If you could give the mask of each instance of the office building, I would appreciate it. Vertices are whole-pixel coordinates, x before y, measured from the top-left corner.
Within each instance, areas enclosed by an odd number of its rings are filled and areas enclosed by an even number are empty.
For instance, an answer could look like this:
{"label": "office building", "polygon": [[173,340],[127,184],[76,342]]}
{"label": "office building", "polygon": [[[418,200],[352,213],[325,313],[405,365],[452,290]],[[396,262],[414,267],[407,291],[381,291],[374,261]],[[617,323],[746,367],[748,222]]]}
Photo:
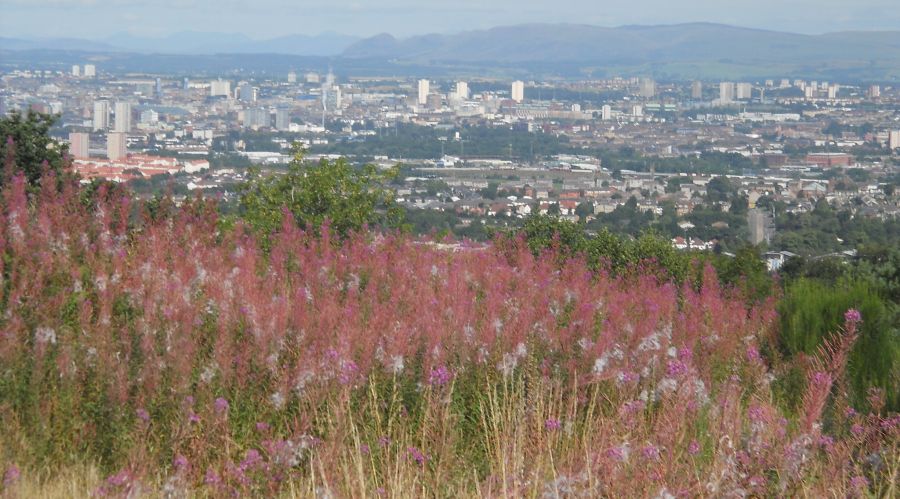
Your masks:
{"label": "office building", "polygon": [[748,211],[749,242],[755,246],[764,242],[768,243],[774,235],[775,230],[772,219],[765,210],[755,208]]}
{"label": "office building", "polygon": [[96,69],[95,65],[91,64],[85,64],[83,73],[85,77],[92,78],[96,76]]}
{"label": "office building", "polygon": [[317,84],[320,82],[320,78],[319,74],[314,72],[310,72],[305,75],[305,79],[307,83],[312,84]]}
{"label": "office building", "polygon": [[99,131],[109,129],[109,116],[110,110],[108,101],[95,101],[93,108],[93,131]]}
{"label": "office building", "polygon": [[74,132],[69,134],[69,153],[76,159],[84,159],[89,158],[89,134],[82,132]]}
{"label": "office building", "polygon": [[127,133],[131,131],[132,124],[131,107],[131,103],[127,102],[117,102],[115,105],[115,118],[114,131],[117,132]]}
{"label": "office building", "polygon": [[140,118],[140,122],[143,124],[150,124],[150,125],[158,123],[159,119],[159,116],[157,112],[151,109],[141,111]]}
{"label": "office building", "polygon": [[512,83],[511,88],[511,97],[515,102],[520,103],[524,101],[524,82],[516,80]]}
{"label": "office building", "polygon": [[701,81],[693,81],[691,88],[691,98],[695,100],[701,100],[703,97],[703,86]]}
{"label": "office building", "polygon": [[71,71],[72,76],[79,77],[81,76],[81,69],[79,65],[73,65]]}
{"label": "office building", "polygon": [[425,105],[427,102],[427,97],[430,92],[430,84],[429,80],[423,79],[418,81],[417,98],[417,103],[420,105]]}
{"label": "office building", "polygon": [[127,138],[125,133],[119,132],[112,132],[107,135],[107,155],[109,160],[114,161],[127,158]]}
{"label": "office building", "polygon": [[750,100],[752,97],[752,85],[749,83],[737,83],[735,89],[735,98],[738,100]]}

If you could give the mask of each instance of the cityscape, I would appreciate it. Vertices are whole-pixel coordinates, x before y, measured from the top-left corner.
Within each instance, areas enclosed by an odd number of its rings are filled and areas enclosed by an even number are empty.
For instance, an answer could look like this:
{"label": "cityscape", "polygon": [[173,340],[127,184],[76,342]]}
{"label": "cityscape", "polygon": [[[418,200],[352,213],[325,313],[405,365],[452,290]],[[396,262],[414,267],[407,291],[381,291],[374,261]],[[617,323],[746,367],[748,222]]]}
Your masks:
{"label": "cityscape", "polygon": [[465,498],[897,497],[900,484],[900,19],[896,5],[885,0],[761,0],[752,5],[648,0],[610,5],[582,0],[429,3],[387,0],[371,4],[296,0],[219,1],[15,0],[0,6],[0,484],[0,498],[112,497]]}

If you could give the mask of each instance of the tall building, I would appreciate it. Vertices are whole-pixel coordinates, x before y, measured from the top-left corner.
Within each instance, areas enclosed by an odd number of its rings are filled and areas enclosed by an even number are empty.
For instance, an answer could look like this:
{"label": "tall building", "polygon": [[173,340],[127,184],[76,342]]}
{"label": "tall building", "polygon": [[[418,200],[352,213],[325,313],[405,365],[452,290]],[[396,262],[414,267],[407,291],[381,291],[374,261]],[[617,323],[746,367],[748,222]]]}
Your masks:
{"label": "tall building", "polygon": [[104,100],[105,101],[95,101],[93,108],[93,131],[99,131],[108,129],[109,125],[109,102]]}
{"label": "tall building", "polygon": [[888,139],[888,147],[892,150],[900,148],[900,130],[893,130],[889,132]]}
{"label": "tall building", "polygon": [[79,77],[81,76],[81,69],[79,65],[73,65],[71,71],[72,76]]}
{"label": "tall building", "polygon": [[317,84],[320,82],[320,78],[319,74],[314,72],[310,72],[305,75],[305,79],[307,83],[312,84]]}
{"label": "tall building", "polygon": [[290,71],[287,76],[287,81],[292,84],[296,83],[297,79],[297,73],[294,71]]}
{"label": "tall building", "polygon": [[91,78],[96,76],[96,69],[95,65],[91,64],[85,64],[83,73],[85,77]]}
{"label": "tall building", "polygon": [[245,82],[246,83],[241,83],[238,87],[238,99],[243,102],[255,102],[257,99],[257,89]]}
{"label": "tall building", "polygon": [[189,90],[190,88],[190,81],[188,77],[185,77],[183,80],[183,90]]}
{"label": "tall building", "polygon": [[701,100],[703,96],[703,87],[702,82],[698,80],[693,82],[691,88],[691,98],[695,100]]}
{"label": "tall building", "polygon": [[749,240],[751,244],[756,245],[766,242],[768,243],[774,235],[774,225],[772,219],[766,211],[758,208],[748,210],[748,216]]}
{"label": "tall building", "polygon": [[511,88],[511,99],[519,103],[524,101],[524,82],[517,80],[512,83]]}
{"label": "tall building", "polygon": [[752,85],[749,83],[737,83],[735,90],[735,96],[737,100],[748,100],[752,98]]}
{"label": "tall building", "polygon": [[157,77],[155,83],[155,92],[157,97],[160,97],[162,94],[162,85],[161,78]]}
{"label": "tall building", "polygon": [[458,81],[456,87],[456,98],[463,100],[467,100],[469,97],[469,91],[467,82],[463,81]]}
{"label": "tall building", "polygon": [[612,116],[611,111],[612,113],[611,106],[609,105],[603,105],[601,109],[601,118],[603,121],[607,121],[611,120]]}
{"label": "tall building", "polygon": [[126,134],[121,132],[112,132],[107,135],[107,153],[108,159],[114,161],[127,158],[127,141]]}
{"label": "tall building", "polygon": [[220,96],[231,97],[231,81],[224,81],[221,79],[211,81],[210,86],[210,96],[215,97]]}
{"label": "tall building", "polygon": [[632,106],[632,113],[631,113],[633,117],[639,117],[643,116],[643,107],[640,105],[638,105],[637,104]]}
{"label": "tall building", "polygon": [[130,132],[132,127],[131,103],[127,102],[116,102],[115,107],[115,118],[114,131],[126,133]]}
{"label": "tall building", "polygon": [[649,78],[643,78],[640,80],[639,91],[639,95],[640,97],[649,99],[654,97],[656,94],[656,86],[655,81]]}
{"label": "tall building", "polygon": [[89,158],[89,134],[82,132],[74,132],[69,134],[69,153],[77,159],[84,159]]}
{"label": "tall building", "polygon": [[263,128],[271,126],[270,123],[270,114],[267,109],[260,107],[255,107],[253,108],[249,108],[244,111],[244,127],[249,128]]}
{"label": "tall building", "polygon": [[430,92],[430,84],[429,80],[422,79],[418,81],[417,103],[420,105],[425,105],[427,102],[427,97]]}
{"label": "tall building", "polygon": [[285,108],[277,108],[275,112],[275,129],[280,131],[284,131],[289,130],[290,126],[290,116],[289,109]]}
{"label": "tall building", "polygon": [[732,82],[720,82],[720,95],[719,100],[722,102],[733,102],[735,95],[735,84]]}
{"label": "tall building", "polygon": [[880,96],[880,86],[878,85],[871,85],[868,90],[868,97],[871,98],[879,98]]}

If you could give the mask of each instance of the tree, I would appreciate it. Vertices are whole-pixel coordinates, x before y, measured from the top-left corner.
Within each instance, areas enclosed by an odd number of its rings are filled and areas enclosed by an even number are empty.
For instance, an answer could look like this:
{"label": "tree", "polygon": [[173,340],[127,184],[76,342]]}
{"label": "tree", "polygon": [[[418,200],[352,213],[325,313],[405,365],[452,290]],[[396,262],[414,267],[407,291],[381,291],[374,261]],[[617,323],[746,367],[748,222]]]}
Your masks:
{"label": "tree", "polygon": [[576,207],[575,213],[581,221],[585,221],[587,217],[594,214],[594,207],[593,203],[588,201],[584,201]]}
{"label": "tree", "polygon": [[[6,162],[7,168],[13,170],[7,172],[3,177],[11,173],[23,171],[27,181],[32,186],[37,185],[45,171],[52,171],[59,177],[67,164],[68,148],[55,141],[48,133],[56,120],[56,116],[29,111],[26,115],[16,112],[0,119],[0,154]],[[0,178],[0,185],[6,182],[8,178]]]}
{"label": "tree", "polygon": [[398,226],[402,218],[402,209],[393,201],[393,192],[384,186],[396,172],[396,168],[382,174],[372,164],[357,169],[342,159],[331,161],[323,159],[317,164],[304,161],[305,151],[298,145],[294,145],[294,157],[285,176],[262,176],[257,168],[250,169],[248,181],[241,186],[240,211],[243,217],[252,227],[266,235],[278,230],[283,222],[285,210],[290,213],[299,225],[317,229],[327,220],[333,230],[343,237],[368,225]]}

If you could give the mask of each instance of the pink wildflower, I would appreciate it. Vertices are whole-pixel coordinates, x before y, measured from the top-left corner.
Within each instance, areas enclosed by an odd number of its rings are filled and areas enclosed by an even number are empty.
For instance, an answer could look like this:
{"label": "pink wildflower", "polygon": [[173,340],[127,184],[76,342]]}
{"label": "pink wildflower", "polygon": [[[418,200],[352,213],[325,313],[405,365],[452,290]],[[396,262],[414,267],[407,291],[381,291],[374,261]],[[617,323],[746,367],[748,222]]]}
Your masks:
{"label": "pink wildflower", "polygon": [[561,424],[559,420],[555,418],[548,418],[544,423],[545,430],[550,431],[556,431],[561,428]]}

